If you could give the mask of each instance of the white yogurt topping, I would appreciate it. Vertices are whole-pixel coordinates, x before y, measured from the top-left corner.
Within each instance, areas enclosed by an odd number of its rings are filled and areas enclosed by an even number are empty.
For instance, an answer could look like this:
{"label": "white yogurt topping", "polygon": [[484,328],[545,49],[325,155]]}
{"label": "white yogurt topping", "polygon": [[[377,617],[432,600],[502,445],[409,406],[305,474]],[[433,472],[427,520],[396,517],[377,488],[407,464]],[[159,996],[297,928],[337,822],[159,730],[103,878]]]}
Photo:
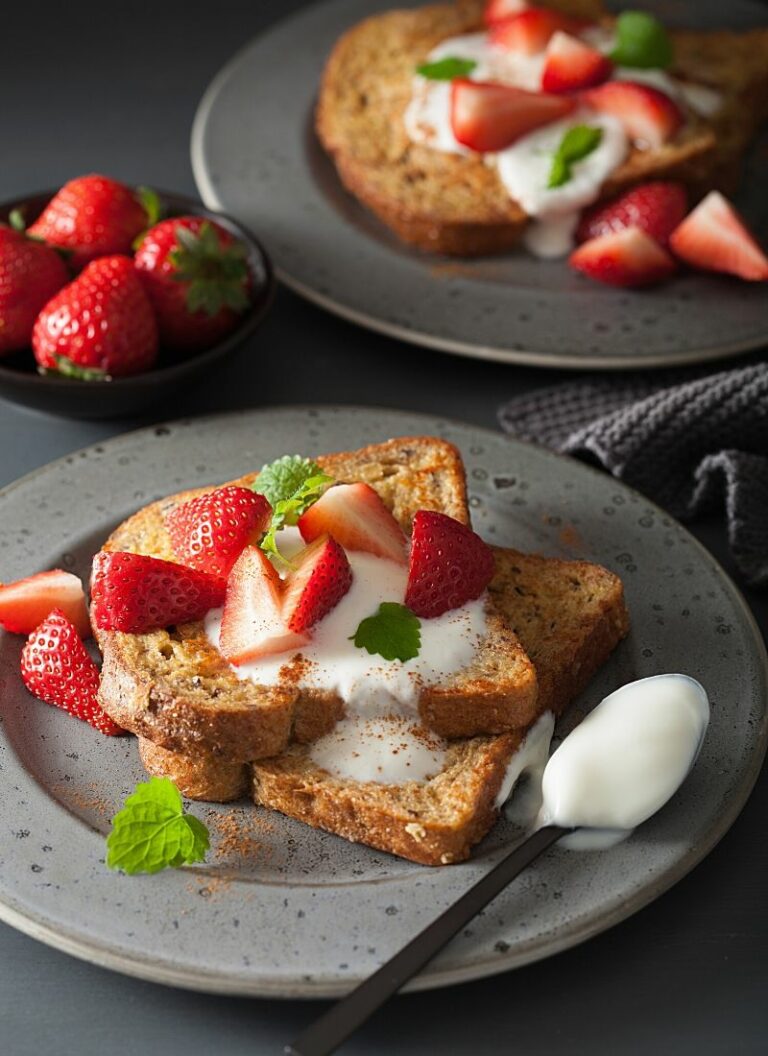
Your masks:
{"label": "white yogurt topping", "polygon": [[423,782],[440,773],[444,766],[447,743],[437,735],[405,718],[396,716],[366,717],[352,714],[338,722],[332,732],[312,744],[309,753],[313,762],[336,777],[363,782],[371,781],[388,784],[400,784],[410,781]]}
{"label": "white yogurt topping", "polygon": [[[480,641],[487,633],[484,597],[437,617],[421,620],[421,648],[418,656],[405,662],[389,661],[355,646],[350,639],[363,619],[374,614],[382,601],[404,602],[408,569],[391,561],[360,552],[349,551],[347,555],[354,575],[351,588],[334,609],[314,627],[310,642],[301,649],[302,664],[297,684],[336,692],[347,705],[347,712],[370,716],[397,713],[413,714],[417,707],[421,686],[443,682],[446,677],[470,664]],[[232,668],[238,677],[264,685],[277,685],[284,681],[292,653],[282,653]],[[218,647],[222,609],[215,609],[208,613],[205,622],[206,634],[213,645]],[[288,556],[297,543],[298,531],[289,529],[278,536],[278,547]]]}
{"label": "white yogurt topping", "polygon": [[[506,773],[495,801],[496,808],[500,809],[508,800],[522,775],[529,775],[530,785],[536,798],[540,798],[540,789],[543,772],[546,765],[554,727],[554,715],[546,711],[528,731],[524,740],[509,762]],[[531,820],[535,815],[540,805],[537,801],[535,808],[530,813]]]}
{"label": "white yogurt topping", "polygon": [[578,847],[605,846],[625,835],[659,810],[679,788],[697,757],[709,720],[709,704],[706,692],[698,682],[683,674],[657,675],[628,684],[606,697],[558,747],[545,768],[542,785],[543,804],[537,823],[601,831],[578,834]]}

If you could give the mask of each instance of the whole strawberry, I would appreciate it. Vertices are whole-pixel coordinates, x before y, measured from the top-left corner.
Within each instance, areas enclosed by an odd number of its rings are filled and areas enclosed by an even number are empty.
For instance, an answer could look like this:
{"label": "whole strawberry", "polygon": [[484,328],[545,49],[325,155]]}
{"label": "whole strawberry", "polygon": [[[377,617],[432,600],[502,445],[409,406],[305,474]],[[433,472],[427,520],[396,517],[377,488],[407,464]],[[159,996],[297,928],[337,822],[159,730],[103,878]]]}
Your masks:
{"label": "whole strawberry", "polygon": [[39,312],[49,299],[70,280],[68,269],[58,253],[42,243],[26,238],[24,234],[0,224],[0,355],[29,347],[34,323]]}
{"label": "whole strawberry", "polygon": [[413,522],[409,572],[406,590],[405,603],[416,615],[425,618],[433,618],[479,597],[493,578],[495,566],[493,553],[484,541],[467,526],[442,513],[421,510],[416,513]]}
{"label": "whole strawberry", "polygon": [[85,720],[106,735],[117,735],[125,732],[102,710],[97,697],[100,678],[98,668],[88,653],[74,626],[60,610],[54,610],[30,635],[21,653],[21,675],[27,689],[37,698],[47,703],[61,708],[76,717]]}
{"label": "whole strawberry", "polygon": [[250,296],[250,274],[248,269],[246,247],[218,224],[201,217],[185,216],[163,221],[148,230],[135,254],[135,265],[156,312],[163,346],[180,350],[196,350],[215,344],[238,325],[241,315],[248,307]]}
{"label": "whole strawberry", "polygon": [[153,311],[129,257],[112,256],[100,258],[88,265],[78,277],[50,300],[41,311],[33,329],[32,344],[35,357],[40,367],[85,380],[97,380],[106,376],[125,376],[146,370],[154,364],[158,350],[157,326]]}
{"label": "whole strawberry", "polygon": [[141,192],[137,193],[115,180],[96,173],[74,179],[65,184],[48,204],[41,215],[29,228],[29,234],[48,243],[71,251],[70,262],[78,270],[90,261],[102,256],[130,252],[135,239],[153,220],[154,202],[147,208],[141,199]]}
{"label": "whole strawberry", "polygon": [[166,516],[165,523],[174,552],[181,562],[192,568],[226,578],[235,562],[247,545],[257,542],[269,525],[272,509],[264,496],[244,487],[229,485],[207,493],[178,506]]}

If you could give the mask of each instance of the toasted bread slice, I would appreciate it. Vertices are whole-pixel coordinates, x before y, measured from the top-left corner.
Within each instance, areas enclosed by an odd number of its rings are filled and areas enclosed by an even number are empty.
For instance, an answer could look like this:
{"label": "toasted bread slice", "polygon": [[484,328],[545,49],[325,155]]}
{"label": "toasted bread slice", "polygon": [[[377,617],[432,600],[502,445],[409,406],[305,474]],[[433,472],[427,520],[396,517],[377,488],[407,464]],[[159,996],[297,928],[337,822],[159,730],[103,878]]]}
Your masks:
{"label": "toasted bread slice", "polygon": [[[292,739],[307,743],[325,734],[344,713],[344,702],[334,693],[300,686],[289,680],[276,687],[241,681],[207,638],[200,622],[140,635],[97,632],[104,659],[100,695],[104,709],[123,727],[171,751],[207,750],[234,764],[280,753]],[[441,684],[423,686],[419,699],[421,721],[445,737],[466,737],[481,733],[496,733],[527,726],[537,714],[535,670],[520,644],[499,613],[490,593],[486,603],[487,633],[471,665],[445,679]],[[418,509],[436,509],[468,522],[465,479],[460,455],[452,444],[433,438],[400,438],[352,452],[323,456],[317,460],[338,482],[366,481],[376,489],[406,531]],[[183,493],[148,506],[119,526],[106,543],[105,549],[134,551],[172,560],[173,556],[163,518],[173,506],[202,492]],[[255,473],[240,482],[253,483]]]}
{"label": "toasted bread slice", "polygon": [[[345,33],[333,48],[323,75],[316,114],[316,130],[322,144],[333,159],[343,185],[404,241],[426,251],[459,256],[476,256],[506,251],[520,240],[529,217],[510,197],[494,169],[480,156],[446,154],[410,141],[402,119],[411,97],[414,69],[442,39],[482,30],[482,0],[466,0],[409,10],[394,10],[368,18]],[[712,87],[723,93],[724,105],[715,117],[705,120],[694,115],[670,142],[655,150],[633,150],[602,188],[601,198],[650,178],[678,178],[689,184],[696,195],[715,187],[731,191],[744,150],[768,107],[768,29],[745,33],[674,33],[677,75]],[[598,3],[551,0],[547,6],[609,24]]]}
{"label": "toasted bread slice", "polygon": [[[444,771],[428,782],[387,785],[336,779],[313,763],[305,746],[293,745],[279,757],[254,763],[252,792],[256,803],[275,809],[311,825],[423,864],[436,865],[463,860],[489,829],[499,813],[496,802],[510,759],[525,735],[520,731],[500,736],[474,738],[451,744]],[[501,611],[518,632],[537,669],[540,689],[539,710],[560,713],[585,686],[629,629],[621,581],[606,569],[586,562],[557,560],[506,550],[496,550],[497,571],[491,588]],[[226,801],[243,795],[248,785],[248,767],[181,756],[141,740],[141,759],[149,773],[172,777],[185,795],[195,798]]]}

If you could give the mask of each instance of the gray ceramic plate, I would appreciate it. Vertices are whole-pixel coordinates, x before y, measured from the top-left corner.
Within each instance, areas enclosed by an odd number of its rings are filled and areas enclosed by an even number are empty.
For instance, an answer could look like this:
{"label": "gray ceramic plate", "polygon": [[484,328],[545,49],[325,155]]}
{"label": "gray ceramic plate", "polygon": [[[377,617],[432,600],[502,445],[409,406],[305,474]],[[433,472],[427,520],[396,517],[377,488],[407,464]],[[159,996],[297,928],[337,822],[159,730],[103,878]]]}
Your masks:
{"label": "gray ceramic plate", "polygon": [[[700,362],[754,348],[768,342],[768,285],[743,283],[724,277],[687,274],[651,291],[630,292],[598,285],[571,272],[564,262],[540,262],[521,252],[475,262],[429,257],[403,247],[378,221],[344,191],[312,132],[312,113],[323,60],[339,34],[366,15],[395,5],[389,0],[334,0],[312,5],[252,42],[220,72],[199,106],[192,137],[192,162],[200,194],[209,207],[224,210],[251,226],[266,245],[281,279],[302,295],[359,324],[421,345],[486,359],[573,368],[624,368]],[[694,5],[681,0],[650,0],[642,6],[657,9],[668,24],[744,28],[768,23],[766,8],[740,0],[700,0]],[[768,236],[768,200],[761,190],[768,178],[768,152],[754,152],[740,205],[758,229]]]}
{"label": "gray ceramic plate", "polygon": [[[493,542],[603,562],[623,575],[635,628],[567,720],[628,679],[668,670],[688,672],[703,681],[713,699],[713,724],[696,770],[672,804],[625,843],[599,855],[553,850],[511,887],[415,980],[414,987],[433,987],[495,973],[551,954],[607,928],[658,896],[700,861],[730,826],[751,789],[765,749],[766,656],[744,601],[719,567],[683,529],[646,501],[597,471],[490,432],[418,415],[376,410],[298,408],[251,412],[178,423],[131,433],[51,464],[0,492],[0,548],[4,580],[58,564],[87,576],[91,555],[115,523],[149,500],[183,488],[233,478],[287,451],[317,452],[352,448],[395,435],[433,433],[457,442],[466,460],[475,525]],[[111,874],[104,866],[104,838],[111,816],[142,774],[133,739],[109,739],[26,695],[18,676],[19,638],[0,635],[0,818],[0,918],[44,941],[99,964],[150,979],[210,991],[311,997],[338,994],[370,972],[482,874],[517,834],[501,822],[466,864],[436,870],[419,867],[248,806],[192,808],[212,828],[211,864],[142,878]]]}

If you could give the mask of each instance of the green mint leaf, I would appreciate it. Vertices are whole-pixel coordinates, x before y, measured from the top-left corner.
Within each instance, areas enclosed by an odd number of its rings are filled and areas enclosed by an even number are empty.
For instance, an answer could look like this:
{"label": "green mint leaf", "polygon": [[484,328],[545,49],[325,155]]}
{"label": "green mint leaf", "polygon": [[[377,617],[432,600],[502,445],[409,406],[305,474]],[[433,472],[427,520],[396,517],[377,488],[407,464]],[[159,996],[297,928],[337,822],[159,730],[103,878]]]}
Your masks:
{"label": "green mint leaf", "polygon": [[317,463],[299,455],[286,455],[262,467],[260,472],[253,486],[253,490],[263,495],[274,509],[279,501],[293,497],[306,481],[322,472]]}
{"label": "green mint leaf", "polygon": [[664,26],[650,14],[638,11],[626,11],[619,15],[616,23],[617,35],[617,44],[610,57],[614,63],[621,66],[639,68],[668,68],[673,62],[673,48],[671,40]]}
{"label": "green mint leaf", "polygon": [[572,165],[589,155],[601,142],[603,133],[601,128],[584,125],[577,125],[568,130],[564,135],[553,157],[547,188],[551,189],[561,186],[570,180],[572,175],[571,170]]}
{"label": "green mint leaf", "polygon": [[422,77],[433,80],[450,80],[465,77],[477,67],[477,61],[455,57],[447,57],[438,61],[417,66],[415,71]]}
{"label": "green mint leaf", "polygon": [[166,778],[151,777],[148,782],[140,782],[112,820],[112,829],[107,838],[107,867],[132,875],[138,873],[155,873],[165,868],[203,861],[209,846],[208,830],[197,818],[184,813],[181,795],[173,782]]}
{"label": "green mint leaf", "polygon": [[350,637],[358,648],[365,648],[368,653],[381,655],[384,659],[406,661],[418,656],[421,644],[420,621],[409,608],[399,603],[383,602],[375,614],[362,620],[354,635]]}
{"label": "green mint leaf", "polygon": [[[285,561],[277,547],[275,535],[283,527],[296,525],[301,515],[314,504],[334,481],[332,477],[321,471],[305,480],[293,495],[288,498],[279,500],[273,504],[273,513],[269,529],[260,543],[261,548],[266,552]],[[256,483],[261,479],[261,474]]]}

